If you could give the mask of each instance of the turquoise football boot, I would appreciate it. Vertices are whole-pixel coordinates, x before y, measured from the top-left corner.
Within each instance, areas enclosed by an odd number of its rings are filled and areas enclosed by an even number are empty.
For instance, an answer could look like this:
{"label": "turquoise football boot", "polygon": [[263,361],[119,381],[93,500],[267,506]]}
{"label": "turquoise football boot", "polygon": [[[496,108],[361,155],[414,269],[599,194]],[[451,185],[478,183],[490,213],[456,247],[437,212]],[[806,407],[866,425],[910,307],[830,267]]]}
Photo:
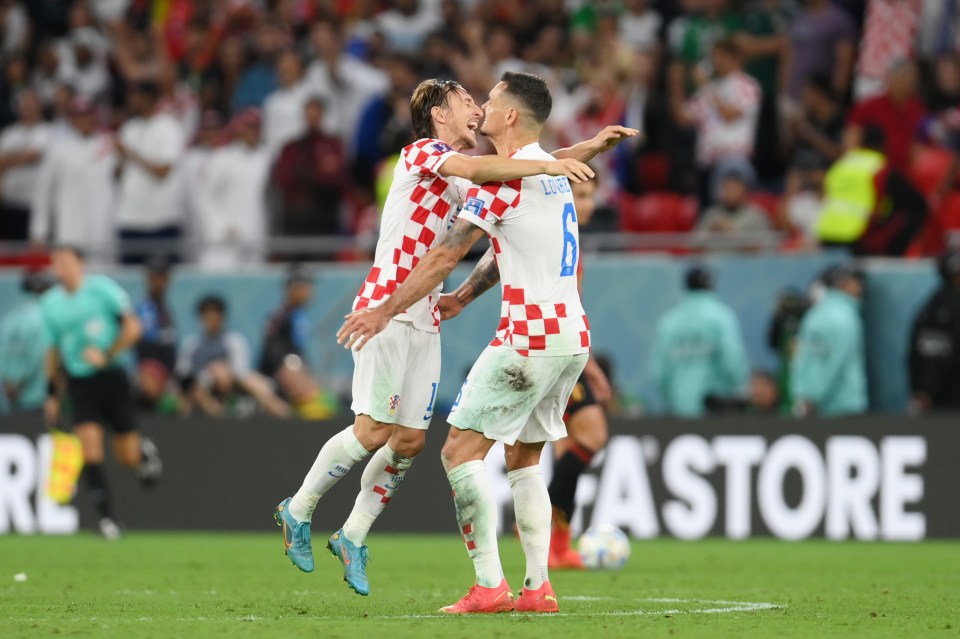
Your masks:
{"label": "turquoise football boot", "polygon": [[277,506],[274,517],[278,525],[282,527],[283,531],[285,553],[294,565],[302,571],[308,573],[314,571],[314,561],[311,544],[310,522],[298,522],[289,512],[289,506],[290,498],[286,498]]}
{"label": "turquoise football boot", "polygon": [[344,580],[358,595],[368,596],[370,591],[369,583],[366,573],[366,566],[368,559],[368,550],[366,545],[359,547],[355,546],[344,534],[343,528],[329,538],[327,546],[331,553],[340,560],[344,568]]}

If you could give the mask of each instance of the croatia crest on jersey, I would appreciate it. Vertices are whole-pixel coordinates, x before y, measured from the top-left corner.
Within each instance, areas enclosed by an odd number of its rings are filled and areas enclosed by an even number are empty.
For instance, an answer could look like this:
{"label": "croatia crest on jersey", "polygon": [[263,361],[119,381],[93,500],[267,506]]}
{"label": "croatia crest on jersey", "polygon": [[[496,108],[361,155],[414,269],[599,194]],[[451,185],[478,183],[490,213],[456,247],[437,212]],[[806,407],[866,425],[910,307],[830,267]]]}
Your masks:
{"label": "croatia crest on jersey", "polygon": [[388,405],[388,413],[390,416],[394,416],[398,409],[400,401],[400,397],[397,393],[389,398]]}

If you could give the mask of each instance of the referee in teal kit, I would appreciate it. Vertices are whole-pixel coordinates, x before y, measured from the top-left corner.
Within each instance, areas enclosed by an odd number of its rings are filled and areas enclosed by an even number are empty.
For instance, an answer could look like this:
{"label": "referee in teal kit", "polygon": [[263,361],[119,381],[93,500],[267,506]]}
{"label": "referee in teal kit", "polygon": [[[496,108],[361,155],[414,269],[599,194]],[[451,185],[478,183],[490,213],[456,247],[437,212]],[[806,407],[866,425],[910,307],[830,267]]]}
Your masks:
{"label": "referee in teal kit", "polygon": [[125,371],[118,361],[118,356],[136,343],[142,332],[141,324],[133,311],[129,296],[117,283],[105,276],[86,275],[82,253],[76,247],[62,246],[52,250],[52,266],[59,285],[46,292],[41,299],[42,315],[51,346],[47,356],[46,369],[49,381],[45,412],[48,423],[56,423],[61,416],[57,386],[61,371],[65,372],[66,392],[70,401],[72,430],[82,443],[84,461],[83,478],[88,487],[99,518],[99,532],[107,539],[117,539],[123,534],[113,514],[102,464],[104,457],[104,428],[112,430],[115,457],[124,466],[136,470],[142,482],[149,484],[159,478],[162,467],[155,445],[137,432],[132,390]]}

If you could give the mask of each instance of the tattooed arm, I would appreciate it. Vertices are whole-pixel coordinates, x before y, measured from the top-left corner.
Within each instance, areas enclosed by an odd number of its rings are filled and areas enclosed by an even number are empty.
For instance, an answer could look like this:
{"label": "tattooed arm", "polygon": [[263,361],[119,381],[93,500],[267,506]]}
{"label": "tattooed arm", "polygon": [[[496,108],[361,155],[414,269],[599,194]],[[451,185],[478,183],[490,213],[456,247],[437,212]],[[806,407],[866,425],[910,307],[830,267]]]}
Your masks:
{"label": "tattooed arm", "polygon": [[454,291],[450,294],[442,295],[438,304],[441,315],[441,319],[445,321],[451,319],[460,313],[467,305],[499,282],[500,276],[493,247],[490,247],[477,264],[469,277]]}
{"label": "tattooed arm", "polygon": [[410,273],[403,284],[399,286],[386,302],[373,309],[365,309],[351,313],[337,334],[337,340],[347,348],[355,347],[359,351],[367,341],[385,328],[391,319],[427,295],[444,280],[469,250],[487,232],[463,219],[458,219],[442,242],[427,252]]}

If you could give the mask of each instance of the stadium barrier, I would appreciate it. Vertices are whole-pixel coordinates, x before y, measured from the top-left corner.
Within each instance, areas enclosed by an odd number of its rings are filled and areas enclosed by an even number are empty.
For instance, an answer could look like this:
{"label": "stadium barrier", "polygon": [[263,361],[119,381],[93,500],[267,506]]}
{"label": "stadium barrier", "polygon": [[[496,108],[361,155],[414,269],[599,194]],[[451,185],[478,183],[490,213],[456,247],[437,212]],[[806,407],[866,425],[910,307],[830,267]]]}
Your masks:
{"label": "stadium barrier", "polygon": [[[666,535],[690,540],[706,536],[852,539],[917,541],[927,538],[960,538],[960,519],[955,504],[960,485],[954,454],[960,447],[956,417],[936,416],[920,419],[884,417],[798,422],[759,417],[707,421],[611,420],[611,443],[580,482],[575,528],[601,522],[617,524],[639,539]],[[133,477],[112,466],[109,470],[119,517],[131,529],[270,531],[274,504],[295,490],[325,439],[351,421],[348,417],[324,424],[267,420],[148,419],[143,426],[162,451],[166,473],[153,491],[142,491]],[[36,492],[45,484],[51,446],[37,416],[5,417],[0,425],[0,533],[70,533],[93,524],[82,487],[75,506],[58,506]],[[424,451],[405,480],[405,485],[377,524],[376,531],[413,532],[451,532],[456,526],[449,487],[438,459],[446,428],[438,419]],[[353,472],[325,497],[314,519],[315,531],[338,529],[352,506],[361,472]],[[501,454],[496,449],[488,459],[505,530],[513,524],[512,504]]]}

